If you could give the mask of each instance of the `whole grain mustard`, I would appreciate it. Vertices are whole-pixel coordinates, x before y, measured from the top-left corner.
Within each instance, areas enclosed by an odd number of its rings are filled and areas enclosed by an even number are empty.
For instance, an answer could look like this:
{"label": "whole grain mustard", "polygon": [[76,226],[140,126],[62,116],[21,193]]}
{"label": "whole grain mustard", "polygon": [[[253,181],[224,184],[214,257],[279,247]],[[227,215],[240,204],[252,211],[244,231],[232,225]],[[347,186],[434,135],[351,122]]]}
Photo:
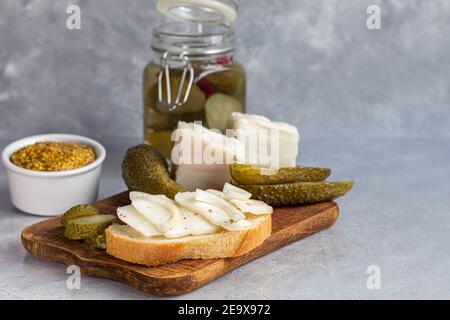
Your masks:
{"label": "whole grain mustard", "polygon": [[95,153],[91,147],[87,145],[64,142],[56,142],[47,141],[43,142],[39,142],[22,148],[13,154],[10,159],[12,163],[22,168],[37,171],[44,171],[48,172],[61,171],[67,171],[83,167],[95,161],[96,159]]}

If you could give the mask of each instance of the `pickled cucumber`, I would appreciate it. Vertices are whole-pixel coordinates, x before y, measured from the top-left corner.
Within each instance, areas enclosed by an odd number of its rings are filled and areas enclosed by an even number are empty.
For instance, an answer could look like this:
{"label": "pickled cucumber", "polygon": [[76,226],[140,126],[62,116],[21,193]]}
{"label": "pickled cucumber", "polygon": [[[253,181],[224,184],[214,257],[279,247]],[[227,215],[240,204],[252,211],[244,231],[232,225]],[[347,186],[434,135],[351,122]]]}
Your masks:
{"label": "pickled cucumber", "polygon": [[330,201],[344,195],[352,189],[353,185],[353,181],[342,181],[338,182],[307,182],[267,185],[236,185],[239,187],[253,194],[251,198],[263,201],[272,206],[280,206],[301,205],[317,203],[317,202]]}
{"label": "pickled cucumber", "polygon": [[62,216],[60,221],[63,226],[66,226],[69,221],[69,220],[85,216],[90,216],[97,215],[98,213],[97,209],[95,208],[91,205],[87,204],[82,204],[84,205],[78,205],[70,209]]}
{"label": "pickled cucumber", "polygon": [[171,140],[171,136],[172,132],[170,131],[157,131],[155,132],[149,133],[146,140],[149,144],[157,149],[166,159],[170,159],[171,157],[171,152],[173,147],[173,143]]}
{"label": "pickled cucumber", "polygon": [[167,165],[163,156],[153,147],[145,144],[142,144],[131,148],[127,151],[122,164],[122,176],[126,184],[130,191],[139,191],[151,194],[163,194],[172,199],[174,198],[177,193],[186,191],[170,177]]}
{"label": "pickled cucumber", "polygon": [[234,63],[231,69],[212,73],[203,78],[212,88],[216,92],[220,92],[229,96],[238,96],[244,94],[245,96],[245,73],[240,65],[236,63]]}
{"label": "pickled cucumber", "polygon": [[[193,84],[187,103],[171,111],[164,103],[159,103],[158,90],[158,79],[161,68],[159,64],[152,62],[147,65],[144,71],[143,88],[144,116],[144,136],[147,141],[150,134],[160,131],[170,131],[175,130],[179,121],[189,122],[198,121],[202,121],[206,127],[207,125],[205,106],[207,98],[220,93],[235,99],[240,104],[243,111],[245,112],[246,99],[246,78],[243,66],[239,63],[228,59],[219,59],[211,65],[202,60],[196,61],[191,61],[194,68],[197,82]],[[174,64],[170,69],[171,91],[172,99],[178,94],[178,86],[182,77],[182,69],[177,69]],[[167,101],[166,92],[166,82],[164,81],[162,85],[163,101]],[[225,122],[221,121],[218,126],[222,127]],[[188,82],[186,79],[183,90],[185,89]],[[160,151],[167,155],[163,147]]]}
{"label": "pickled cucumber", "polygon": [[304,167],[282,168],[276,170],[254,165],[238,164],[233,164],[230,169],[232,178],[236,183],[244,185],[259,185],[278,184],[300,182],[316,182],[323,181],[331,174],[331,170],[327,168]]}
{"label": "pickled cucumber", "polygon": [[106,248],[106,237],[105,233],[102,233],[98,235],[84,240],[84,242],[88,247],[97,249],[101,249],[105,250]]}
{"label": "pickled cucumber", "polygon": [[144,108],[144,115],[145,129],[154,131],[167,130],[172,130],[176,126],[178,117],[173,115],[160,113],[150,108]]}
{"label": "pickled cucumber", "polygon": [[230,116],[232,112],[244,112],[244,108],[240,102],[234,98],[220,93],[218,93],[209,97],[206,102],[205,107],[205,112],[207,124],[209,128],[213,128],[221,130],[223,133],[227,129]]}
{"label": "pickled cucumber", "polygon": [[88,216],[70,219],[66,226],[64,234],[65,237],[72,240],[79,240],[91,238],[103,233],[106,228],[114,222],[116,216],[110,215],[97,215],[93,216]]}
{"label": "pickled cucumber", "polygon": [[[171,111],[164,103],[159,103],[158,90],[159,83],[155,81],[147,91],[144,98],[147,107],[152,107],[157,111],[163,114],[174,114],[178,115],[182,114],[199,112],[203,110],[206,98],[205,94],[197,84],[193,84],[189,93],[187,102]],[[174,103],[178,94],[179,85],[182,79],[182,75],[173,75],[170,79],[170,83],[171,101]],[[167,101],[167,86],[165,81],[163,81],[162,88],[162,93],[163,101]],[[181,92],[181,99],[183,99],[186,92],[189,80],[190,79],[186,78]]]}

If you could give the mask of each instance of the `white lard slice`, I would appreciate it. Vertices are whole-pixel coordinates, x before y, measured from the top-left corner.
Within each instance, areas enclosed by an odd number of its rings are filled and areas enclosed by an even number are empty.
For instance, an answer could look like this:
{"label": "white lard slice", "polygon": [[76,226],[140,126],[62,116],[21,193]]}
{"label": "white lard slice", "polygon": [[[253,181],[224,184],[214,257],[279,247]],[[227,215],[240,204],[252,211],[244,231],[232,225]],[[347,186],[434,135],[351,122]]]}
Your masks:
{"label": "white lard slice", "polygon": [[232,199],[228,199],[229,202],[235,206],[242,212],[246,214],[260,215],[271,214],[273,213],[273,208],[262,201],[250,199],[243,201],[245,200]]}
{"label": "white lard slice", "polygon": [[232,196],[228,195],[223,192],[216,190],[209,189],[205,191],[212,194],[213,194],[227,201],[238,209],[245,214],[261,215],[268,214],[273,214],[273,208],[264,202],[262,201],[250,199],[244,200],[233,198]]}
{"label": "white lard slice", "polygon": [[142,234],[147,237],[158,236],[162,233],[151,223],[143,216],[131,205],[128,206],[120,207],[117,210],[117,214],[119,219]]}
{"label": "white lard slice", "polygon": [[183,207],[179,206],[180,213],[182,217],[182,222],[165,233],[165,236],[169,238],[176,238],[191,235],[201,235],[210,234],[214,233],[218,231],[218,227],[213,225],[201,216]]}
{"label": "white lard slice", "polygon": [[197,201],[195,198],[195,192],[184,192],[182,193],[178,193],[175,197],[175,201],[179,203],[182,206],[194,212],[199,214],[213,224],[221,227],[227,230],[233,231],[246,229],[251,227],[253,225],[245,219],[243,219],[235,223],[226,212],[220,208],[214,205],[205,202]]}
{"label": "white lard slice", "polygon": [[164,195],[152,195],[140,192],[130,192],[130,199],[136,210],[159,229],[163,233],[174,227],[175,225],[180,224],[182,218],[180,214],[179,210],[174,201],[168,198]]}
{"label": "white lard slice", "polygon": [[222,188],[223,184],[231,180],[229,165],[235,161],[245,150],[244,145],[236,139],[208,129],[198,124],[194,123],[179,122],[175,134],[176,142],[172,151],[172,160],[176,167],[176,182],[189,191],[195,191],[197,187],[201,189],[214,188]]}
{"label": "white lard slice", "polygon": [[231,116],[236,138],[245,145],[245,159],[241,162],[273,167],[294,167],[296,164],[296,159],[298,152],[298,145],[300,141],[300,136],[296,127],[286,123],[272,121],[265,117],[257,115],[246,114],[234,112]]}
{"label": "white lard slice", "polygon": [[223,193],[230,198],[240,200],[247,200],[251,198],[252,194],[241,188],[240,188],[226,182],[223,188]]}
{"label": "white lard slice", "polygon": [[218,207],[228,214],[231,219],[235,222],[240,220],[245,219],[245,215],[241,212],[234,206],[227,201],[221,197],[208,192],[204,191],[200,189],[197,189],[195,195],[196,200],[214,205]]}

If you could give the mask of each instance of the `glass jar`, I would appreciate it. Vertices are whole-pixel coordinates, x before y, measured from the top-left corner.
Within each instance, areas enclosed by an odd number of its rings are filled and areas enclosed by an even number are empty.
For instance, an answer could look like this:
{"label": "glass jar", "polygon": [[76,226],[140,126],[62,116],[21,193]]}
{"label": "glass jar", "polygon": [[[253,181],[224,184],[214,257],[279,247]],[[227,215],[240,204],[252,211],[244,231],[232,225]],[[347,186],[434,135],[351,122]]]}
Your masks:
{"label": "glass jar", "polygon": [[229,126],[228,120],[231,112],[245,112],[246,92],[246,77],[244,68],[235,58],[235,33],[229,22],[235,19],[237,7],[234,2],[229,0],[184,0],[180,3],[176,0],[160,0],[157,7],[159,11],[168,16],[183,21],[175,21],[164,24],[154,30],[152,44],[155,59],[145,67],[143,81],[144,121],[144,135],[146,142],[154,146],[169,160],[172,147],[171,134],[180,121],[191,122],[200,120],[205,127],[218,129],[224,132]]}

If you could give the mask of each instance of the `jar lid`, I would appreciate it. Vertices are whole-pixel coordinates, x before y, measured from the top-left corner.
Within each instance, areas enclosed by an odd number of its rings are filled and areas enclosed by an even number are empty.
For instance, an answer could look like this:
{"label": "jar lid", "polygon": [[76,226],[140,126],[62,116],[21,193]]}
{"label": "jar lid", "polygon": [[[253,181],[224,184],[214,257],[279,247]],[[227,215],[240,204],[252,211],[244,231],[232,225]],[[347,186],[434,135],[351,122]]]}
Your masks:
{"label": "jar lid", "polygon": [[206,24],[202,25],[202,29],[199,33],[198,25],[194,23],[176,22],[172,22],[160,26],[154,29],[153,33],[152,46],[153,50],[161,53],[168,52],[175,55],[184,54],[192,57],[199,56],[220,54],[234,51],[235,47],[235,34],[232,27],[222,24]]}
{"label": "jar lid", "polygon": [[222,23],[228,23],[232,22],[236,19],[238,7],[234,0],[158,0],[157,5],[157,10],[164,15],[176,20],[188,22],[207,23],[217,24]]}

